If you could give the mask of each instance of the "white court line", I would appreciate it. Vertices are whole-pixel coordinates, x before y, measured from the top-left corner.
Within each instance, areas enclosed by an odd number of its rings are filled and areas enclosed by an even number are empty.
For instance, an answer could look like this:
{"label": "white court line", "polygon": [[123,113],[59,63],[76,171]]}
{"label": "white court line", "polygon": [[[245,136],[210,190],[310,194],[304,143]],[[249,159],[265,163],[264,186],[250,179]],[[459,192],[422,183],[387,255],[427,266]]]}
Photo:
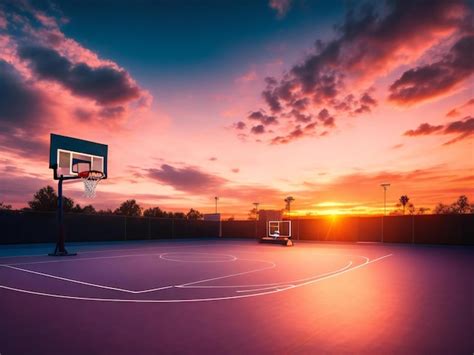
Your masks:
{"label": "white court line", "polygon": [[122,255],[104,256],[85,258],[76,258],[64,260],[49,260],[33,262],[22,262],[18,263],[0,264],[0,266],[4,266],[9,267],[7,266],[25,265],[29,265],[44,264],[51,263],[72,262],[94,260],[108,259],[123,258],[138,256],[157,256],[162,255],[159,253],[149,253],[145,254],[130,254]]}
{"label": "white court line", "polygon": [[[2,265],[3,267],[12,269],[41,276],[60,280],[79,284],[98,288],[105,289],[122,292],[135,294],[136,293],[140,293],[140,292],[124,289],[95,284],[93,283],[85,282],[77,280],[71,279],[66,278],[49,274],[39,272],[20,268],[12,266],[6,265]],[[159,289],[164,289],[174,287],[172,286],[166,286]]]}
{"label": "white court line", "polygon": [[[93,253],[110,252],[122,251],[141,250],[147,250],[160,248],[173,248],[171,249],[180,248],[190,248],[206,246],[216,246],[212,243],[208,243],[210,244],[190,245],[164,246],[153,246],[149,247],[131,248],[127,248],[125,245],[124,248],[118,249],[112,249],[84,251],[78,251],[78,253],[83,254]],[[31,257],[43,257],[47,256],[45,253],[41,254],[20,255],[8,256],[0,256],[0,259],[16,258]],[[176,243],[182,243],[181,241]],[[62,261],[67,261],[66,259]],[[74,247],[71,248],[74,249]]]}
{"label": "white court line", "polygon": [[[105,259],[113,258],[130,257],[135,256],[160,255],[164,253],[147,253],[145,254],[131,254],[119,255],[103,256],[84,258],[80,258],[73,257],[65,259],[45,260],[40,261],[24,262],[10,263],[4,264],[0,264],[0,266],[9,265],[26,265],[41,264],[52,263],[73,262],[86,260]],[[212,244],[206,244],[202,245],[188,246],[168,247],[173,249],[180,248],[178,249],[185,248],[190,248],[201,247],[212,246]],[[137,249],[126,249],[122,251],[137,250],[142,250],[148,248],[139,248]],[[150,248],[147,250],[153,249],[157,249],[158,247]],[[37,256],[45,256],[43,253]],[[84,251],[79,253],[84,254]],[[114,251],[120,251],[119,249]],[[16,258],[14,257],[8,257],[11,258]],[[104,252],[108,252],[108,251],[102,251]],[[101,251],[97,251],[98,252],[103,252]]]}
{"label": "white court line", "polygon": [[[329,275],[340,272],[351,267],[353,263],[351,260],[347,265],[340,269],[333,271],[314,276],[309,278],[297,280],[293,280],[290,282],[295,283],[302,281],[310,280],[314,280],[324,276]],[[280,284],[266,284],[268,285],[272,285],[272,286],[264,288],[259,289],[239,290],[236,291],[237,293],[242,292],[249,292],[263,290],[267,288],[274,288],[282,286],[286,286],[286,288],[290,288],[295,287],[295,284],[282,283]],[[248,287],[255,286],[253,285],[245,285]],[[264,284],[260,285],[263,286],[267,286]]]}
{"label": "white court line", "polygon": [[268,290],[272,289],[281,290],[285,290],[296,287],[292,284],[283,284],[279,286],[276,286],[262,288],[249,290],[238,290],[235,292],[240,293],[246,293],[250,292]]}
{"label": "white court line", "polygon": [[[224,278],[232,276],[238,276],[239,274],[234,275],[224,276],[218,278],[198,281],[186,284],[183,286],[177,286],[175,287],[196,288],[212,288],[210,289],[217,288],[237,288],[252,287],[275,286],[288,284],[290,281],[291,283],[302,282],[311,280],[322,275],[317,275],[301,279],[294,280],[270,283],[259,284],[235,285],[207,285],[187,286],[192,285],[196,283],[200,283],[208,281],[212,281],[216,279]],[[238,259],[241,260],[267,262],[269,261],[254,259]],[[364,256],[355,256],[365,259],[366,262],[371,260]],[[351,266],[352,264],[352,260],[348,265]],[[335,254],[325,254],[328,255],[337,255]],[[258,270],[260,271],[266,270],[264,269]],[[322,255],[321,253],[316,255]],[[343,269],[347,267],[346,265]]]}
{"label": "white court line", "polygon": [[[88,286],[105,289],[135,294],[149,293],[156,291],[163,290],[175,287],[181,287],[181,285],[171,285],[137,291],[113,287],[97,284],[67,278],[22,268],[16,267],[13,265],[34,264],[39,264],[43,262],[32,262],[30,263],[24,263],[4,265],[0,265],[0,267],[10,268],[15,270],[60,280],[83,285]],[[135,254],[104,257],[97,257],[77,259],[75,260],[87,260],[104,259],[139,256],[158,256],[161,258],[162,255],[171,253],[163,253],[161,254]],[[267,263],[271,263],[267,261],[247,259],[239,259],[233,255],[227,254],[196,253],[191,254],[210,255],[225,255],[233,258],[228,262],[238,260],[257,261]],[[212,280],[229,277],[260,271],[269,268],[265,268],[261,269],[258,269],[236,274],[227,275],[211,279],[208,281]],[[209,280],[202,280],[196,282],[203,282]],[[272,269],[277,265],[273,263]],[[162,259],[168,261],[171,259],[166,259]]]}
{"label": "white court line", "polygon": [[[186,253],[178,252],[166,252],[168,253],[164,253],[160,254],[160,259],[162,259],[168,261],[188,263],[209,263],[228,262],[232,262],[237,260],[238,258],[236,256],[228,254],[214,253],[202,253],[190,252]],[[170,255],[175,255],[177,254],[206,255],[208,256],[208,260],[183,260],[175,259],[168,257],[164,257]],[[230,259],[224,260],[217,260],[219,258],[223,256],[230,257]],[[209,255],[211,255],[214,257],[209,258]],[[217,259],[215,260],[209,260],[213,258]]]}
{"label": "white court line", "polygon": [[[288,289],[279,289],[271,291],[234,296],[221,297],[194,299],[182,299],[148,300],[124,299],[111,299],[88,297],[71,296],[39,292],[21,289],[0,285],[0,288],[8,290],[27,294],[63,299],[84,301],[107,302],[138,303],[176,303],[199,302],[203,302],[225,300],[238,299],[272,294],[285,291]],[[314,283],[340,275],[347,272],[352,271],[375,262],[382,260],[393,255],[392,253],[384,256],[371,260],[352,268],[330,275],[292,287],[292,289]]]}
{"label": "white court line", "polygon": [[[262,271],[269,269],[272,269],[276,267],[275,263],[270,261],[253,259],[240,259],[238,260],[250,261],[254,261],[266,263],[271,264],[270,267],[261,268],[243,272],[226,275],[197,281],[192,282],[179,285],[175,285],[175,287],[180,288],[193,288],[193,286],[189,286],[189,285],[193,285],[197,283],[201,283],[205,282],[218,280],[226,278],[238,276],[252,273]],[[196,288],[200,288],[202,287],[198,287]]]}

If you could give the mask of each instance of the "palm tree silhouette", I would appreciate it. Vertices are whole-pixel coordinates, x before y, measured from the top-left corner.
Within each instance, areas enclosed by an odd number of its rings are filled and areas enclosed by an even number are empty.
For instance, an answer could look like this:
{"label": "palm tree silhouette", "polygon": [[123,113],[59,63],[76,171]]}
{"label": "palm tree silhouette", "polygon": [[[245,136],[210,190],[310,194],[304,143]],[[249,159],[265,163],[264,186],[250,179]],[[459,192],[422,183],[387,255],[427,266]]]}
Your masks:
{"label": "palm tree silhouette", "polygon": [[399,200],[401,205],[403,206],[403,214],[405,214],[406,205],[408,204],[409,198],[407,195],[402,195]]}

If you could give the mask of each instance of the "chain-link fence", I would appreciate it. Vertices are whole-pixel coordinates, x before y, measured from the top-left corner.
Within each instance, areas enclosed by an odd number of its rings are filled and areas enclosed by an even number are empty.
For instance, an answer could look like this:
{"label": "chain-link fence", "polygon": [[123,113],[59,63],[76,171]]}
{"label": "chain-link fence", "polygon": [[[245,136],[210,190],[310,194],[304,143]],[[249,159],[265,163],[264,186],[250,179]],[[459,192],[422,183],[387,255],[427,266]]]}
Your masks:
{"label": "chain-link fence", "polygon": [[[420,243],[427,244],[456,244],[465,245],[474,244],[474,214],[463,215],[425,215],[374,217],[325,217],[310,219],[292,219],[292,235],[294,240],[362,242]],[[114,215],[80,214],[65,214],[66,241],[101,241],[194,238],[211,238],[221,236],[225,238],[260,238],[266,235],[266,225],[264,221],[224,221],[220,222],[196,220],[118,216]],[[0,244],[19,243],[54,242],[57,236],[57,218],[55,212],[0,211]]]}

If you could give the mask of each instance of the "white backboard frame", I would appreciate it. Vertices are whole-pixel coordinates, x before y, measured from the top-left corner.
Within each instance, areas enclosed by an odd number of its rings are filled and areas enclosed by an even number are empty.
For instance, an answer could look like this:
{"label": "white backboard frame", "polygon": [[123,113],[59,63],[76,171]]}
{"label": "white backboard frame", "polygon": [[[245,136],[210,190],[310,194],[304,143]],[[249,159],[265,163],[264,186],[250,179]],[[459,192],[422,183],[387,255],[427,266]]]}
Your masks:
{"label": "white backboard frame", "polygon": [[[268,221],[267,226],[267,236],[274,238],[291,238],[291,221],[289,220],[280,220],[276,221]],[[279,232],[282,230],[281,225],[283,224],[288,224],[288,234],[284,235],[283,235]],[[276,231],[271,229],[275,229],[275,227],[278,232],[278,234],[274,233]]]}

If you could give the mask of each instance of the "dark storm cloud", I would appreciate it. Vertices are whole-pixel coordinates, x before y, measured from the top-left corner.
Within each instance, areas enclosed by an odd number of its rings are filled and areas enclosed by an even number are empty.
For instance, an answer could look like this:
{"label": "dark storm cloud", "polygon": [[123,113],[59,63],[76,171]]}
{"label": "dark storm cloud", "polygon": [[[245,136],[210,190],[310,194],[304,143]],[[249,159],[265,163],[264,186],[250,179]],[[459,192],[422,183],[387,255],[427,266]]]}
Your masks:
{"label": "dark storm cloud", "polygon": [[152,179],[167,185],[171,186],[177,190],[186,192],[199,193],[206,193],[215,190],[225,184],[227,180],[215,175],[204,172],[195,167],[188,166],[181,168],[176,168],[168,164],[164,164],[159,168],[151,168],[147,170],[148,176]]}
{"label": "dark storm cloud", "polygon": [[107,105],[123,103],[136,99],[140,97],[140,89],[131,80],[126,71],[107,66],[102,66],[94,68],[85,63],[79,63],[75,64],[65,57],[61,56],[58,52],[53,49],[40,46],[30,45],[24,45],[19,48],[19,54],[21,58],[28,61],[30,67],[37,76],[41,79],[54,81],[59,83],[76,95],[92,99],[100,104]]}
{"label": "dark storm cloud", "polygon": [[474,73],[474,36],[465,36],[458,41],[444,57],[441,61],[411,69],[403,73],[390,87],[390,100],[403,105],[409,105],[444,94],[463,81]]}
{"label": "dark storm cloud", "polygon": [[9,130],[15,127],[23,127],[26,125],[32,125],[42,117],[47,111],[44,105],[44,98],[40,91],[36,90],[32,85],[23,79],[13,66],[0,59],[0,125],[5,130]]}
{"label": "dark storm cloud", "polygon": [[42,123],[48,116],[47,101],[40,91],[36,90],[33,85],[23,79],[14,67],[0,59],[0,148],[5,151],[24,156],[42,156],[47,154],[47,143],[38,138],[43,132]]}

